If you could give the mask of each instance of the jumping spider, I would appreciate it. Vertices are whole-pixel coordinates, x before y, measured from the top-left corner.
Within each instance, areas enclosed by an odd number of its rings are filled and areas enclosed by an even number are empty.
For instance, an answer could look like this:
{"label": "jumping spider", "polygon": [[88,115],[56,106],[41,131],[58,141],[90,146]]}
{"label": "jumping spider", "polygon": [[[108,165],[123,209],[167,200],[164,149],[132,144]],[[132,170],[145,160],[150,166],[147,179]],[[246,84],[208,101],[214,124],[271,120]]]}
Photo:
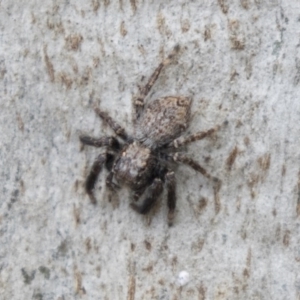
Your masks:
{"label": "jumping spider", "polygon": [[[170,166],[173,161],[186,164],[203,175],[219,183],[218,179],[214,178],[206,172],[206,170],[195,161],[184,154],[175,151],[179,148],[190,143],[204,138],[214,133],[219,126],[204,132],[199,132],[186,136],[181,136],[188,126],[190,115],[191,98],[181,96],[168,96],[153,101],[145,106],[145,99],[159,76],[163,68],[171,62],[180,47],[176,46],[170,55],[160,63],[144,87],[140,88],[140,94],[133,100],[134,114],[133,120],[135,129],[135,134],[131,136],[112,118],[108,114],[97,107],[93,108],[98,116],[111,127],[117,136],[107,136],[96,138],[85,135],[80,135],[80,140],[83,144],[98,147],[106,147],[107,151],[99,155],[93,165],[85,183],[85,189],[92,202],[97,203],[93,192],[97,178],[104,164],[109,172],[106,181],[107,186],[114,190],[118,187],[118,183],[128,185],[133,192],[134,201],[129,205],[140,214],[147,214],[154,205],[163,191],[164,184],[167,189],[168,223],[172,224],[175,212],[176,201],[175,182],[175,176]],[[144,194],[144,198],[139,206],[136,202]]]}

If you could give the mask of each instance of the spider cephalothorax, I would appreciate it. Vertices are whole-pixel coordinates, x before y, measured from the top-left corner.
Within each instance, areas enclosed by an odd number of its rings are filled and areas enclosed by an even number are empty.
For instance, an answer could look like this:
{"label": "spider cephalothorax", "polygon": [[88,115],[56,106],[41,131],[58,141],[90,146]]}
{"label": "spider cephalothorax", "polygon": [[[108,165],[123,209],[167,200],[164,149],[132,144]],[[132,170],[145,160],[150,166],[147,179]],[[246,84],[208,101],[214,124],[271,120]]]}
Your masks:
{"label": "spider cephalothorax", "polygon": [[138,142],[134,141],[124,147],[124,149],[121,154],[116,161],[113,168],[113,172],[115,175],[117,181],[123,182],[135,190],[138,190],[144,187],[149,181],[154,169],[156,162],[156,160],[150,149]]}
{"label": "spider cephalothorax", "polygon": [[[145,86],[141,88],[139,96],[134,98],[134,117],[135,133],[132,137],[105,112],[95,106],[95,112],[113,129],[117,136],[107,136],[99,138],[94,138],[81,134],[80,139],[83,144],[99,147],[106,147],[106,152],[100,154],[94,163],[86,181],[85,188],[92,202],[97,203],[93,192],[95,183],[104,164],[109,171],[106,181],[107,186],[113,189],[117,188],[119,184],[127,185],[133,192],[133,201],[130,207],[142,214],[148,213],[154,205],[162,192],[164,184],[167,188],[168,220],[170,225],[173,221],[176,203],[175,182],[175,176],[170,165],[175,162],[180,162],[188,165],[208,178],[212,177],[198,163],[182,153],[175,151],[179,148],[194,141],[199,140],[215,132],[219,126],[207,131],[185,136],[181,136],[189,124],[191,100],[187,97],[177,96],[164,97],[151,102],[145,106],[145,99],[159,75],[164,66],[170,62],[180,47],[176,46],[173,51],[156,69]],[[136,203],[139,198],[143,198],[140,205]],[[215,181],[219,182],[215,177]]]}

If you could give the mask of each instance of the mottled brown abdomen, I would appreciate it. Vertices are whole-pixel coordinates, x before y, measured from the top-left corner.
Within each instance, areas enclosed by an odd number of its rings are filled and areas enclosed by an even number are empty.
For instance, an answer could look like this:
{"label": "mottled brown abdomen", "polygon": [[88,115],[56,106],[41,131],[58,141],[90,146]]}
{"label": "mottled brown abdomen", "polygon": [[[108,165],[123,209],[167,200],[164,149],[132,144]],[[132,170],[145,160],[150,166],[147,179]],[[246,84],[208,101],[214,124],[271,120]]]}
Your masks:
{"label": "mottled brown abdomen", "polygon": [[188,97],[171,97],[171,96],[155,100],[147,106],[137,125],[136,131],[138,140],[149,148],[156,148],[162,146],[170,142],[181,134],[187,127],[189,122],[191,101]]}

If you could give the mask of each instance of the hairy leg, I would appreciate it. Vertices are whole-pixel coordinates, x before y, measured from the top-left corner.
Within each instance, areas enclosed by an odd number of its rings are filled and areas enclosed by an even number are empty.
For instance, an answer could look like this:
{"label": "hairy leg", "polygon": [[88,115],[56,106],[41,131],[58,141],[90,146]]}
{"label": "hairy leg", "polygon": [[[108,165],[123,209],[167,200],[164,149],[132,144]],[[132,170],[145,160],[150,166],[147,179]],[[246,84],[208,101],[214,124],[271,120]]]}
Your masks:
{"label": "hairy leg", "polygon": [[96,199],[93,193],[93,192],[95,185],[97,179],[103,165],[104,164],[105,164],[107,157],[106,153],[102,154],[99,155],[96,160],[93,164],[90,172],[86,180],[85,184],[85,188],[87,193],[90,198],[91,202],[94,204],[96,204]]}
{"label": "hairy leg", "polygon": [[206,177],[210,179],[217,180],[219,179],[213,177],[197,162],[185,155],[180,153],[176,153],[172,155],[172,160],[174,161],[183,163],[188,165],[195,170],[199,172]]}
{"label": "hairy leg", "polygon": [[134,98],[133,104],[134,106],[134,122],[139,118],[144,107],[144,101],[146,97],[155,83],[159,76],[163,68],[171,62],[175,55],[179,50],[179,45],[176,45],[173,50],[164,61],[161,62],[152,74],[149,79],[146,85],[140,89],[140,92],[138,96]]}
{"label": "hairy leg", "polygon": [[132,202],[130,206],[136,211],[141,214],[146,214],[149,212],[156,202],[163,190],[163,184],[161,180],[162,179],[155,178],[153,182],[150,186],[148,190],[148,194],[141,205],[140,206]]}
{"label": "hairy leg", "polygon": [[138,190],[134,192],[133,196],[133,200],[136,201],[140,200],[139,199],[145,191],[146,189],[146,187],[143,188]]}
{"label": "hairy leg", "polygon": [[114,174],[112,170],[108,175],[106,179],[106,185],[112,190],[116,190],[120,187],[115,183],[113,182],[113,178]]}
{"label": "hairy leg", "polygon": [[185,137],[180,137],[176,139],[169,144],[168,144],[167,148],[176,148],[189,144],[189,143],[203,139],[211,135],[217,131],[222,126],[217,126],[215,127],[203,132],[198,132]]}
{"label": "hairy leg", "polygon": [[176,201],[176,188],[175,175],[173,171],[171,171],[167,173],[165,177],[167,186],[167,196],[168,214],[168,224],[171,226],[173,224],[173,220],[175,215]]}
{"label": "hairy leg", "polygon": [[81,142],[82,143],[86,145],[97,147],[101,147],[106,146],[111,148],[114,150],[118,150],[120,147],[120,145],[117,139],[113,137],[107,137],[95,138],[85,135],[80,135],[79,138]]}
{"label": "hairy leg", "polygon": [[105,112],[100,109],[101,108],[95,107],[94,108],[95,112],[97,113],[99,117],[103,120],[113,129],[116,134],[124,140],[127,141],[129,138],[124,128],[122,127],[112,118]]}

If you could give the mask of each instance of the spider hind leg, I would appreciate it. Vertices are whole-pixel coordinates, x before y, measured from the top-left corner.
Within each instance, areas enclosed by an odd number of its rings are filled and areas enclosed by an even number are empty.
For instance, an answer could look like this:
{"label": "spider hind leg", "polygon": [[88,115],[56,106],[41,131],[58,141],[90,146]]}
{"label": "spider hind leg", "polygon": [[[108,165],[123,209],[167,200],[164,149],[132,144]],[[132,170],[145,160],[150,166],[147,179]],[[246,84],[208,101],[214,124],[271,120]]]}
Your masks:
{"label": "spider hind leg", "polygon": [[166,66],[174,59],[174,56],[178,53],[180,49],[179,45],[176,45],[173,49],[171,53],[161,62],[160,63],[150,77],[147,82],[144,86],[140,88],[140,92],[138,96],[134,97],[133,102],[134,110],[134,114],[133,121],[136,122],[140,117],[144,108],[145,103],[145,99],[151,90],[153,86],[157,80],[163,69]]}
{"label": "spider hind leg", "polygon": [[120,148],[120,144],[116,138],[111,136],[107,136],[98,138],[91,137],[86,135],[80,135],[79,138],[82,144],[91,146],[96,147],[105,147],[105,146],[109,147],[114,150],[119,150]]}
{"label": "spider hind leg", "polygon": [[119,125],[113,118],[109,116],[109,114],[99,108],[95,106],[94,109],[97,115],[112,128],[115,133],[121,138],[126,141],[127,141],[130,139],[131,139],[124,128]]}

